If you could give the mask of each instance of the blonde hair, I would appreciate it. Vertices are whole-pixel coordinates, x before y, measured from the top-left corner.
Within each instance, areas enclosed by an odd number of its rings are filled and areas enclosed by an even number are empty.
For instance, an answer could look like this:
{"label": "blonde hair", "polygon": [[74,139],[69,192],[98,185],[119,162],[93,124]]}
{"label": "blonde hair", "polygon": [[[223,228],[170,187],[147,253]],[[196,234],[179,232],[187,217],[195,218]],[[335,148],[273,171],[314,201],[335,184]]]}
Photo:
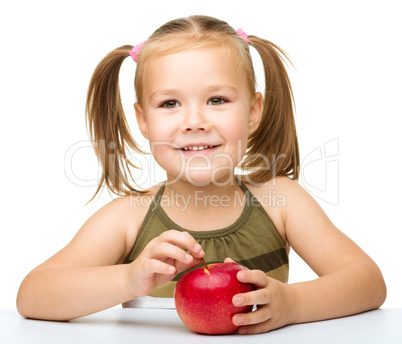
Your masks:
{"label": "blonde hair", "polygon": [[[265,81],[264,104],[261,122],[255,132],[251,134],[248,140],[247,152],[239,167],[249,172],[248,179],[256,183],[264,183],[278,176],[288,176],[298,180],[300,166],[299,153],[293,110],[294,101],[290,81],[284,63],[284,58],[288,59],[284,51],[270,41],[248,35],[249,45],[255,48],[260,56],[264,67]],[[87,97],[86,112],[87,126],[98,159],[102,165],[102,176],[92,200],[104,185],[112,192],[120,196],[146,192],[131,185],[129,177],[134,180],[129,168],[138,168],[127,158],[127,149],[130,148],[136,152],[143,153],[131,135],[121,103],[119,87],[119,73],[122,62],[129,56],[132,46],[126,45],[111,51],[97,66],[90,81]],[[134,84],[138,102],[142,103],[142,75],[147,61],[150,57],[163,55],[191,49],[220,46],[225,48],[238,60],[238,64],[248,83],[251,96],[255,93],[256,80],[249,47],[230,25],[225,22],[208,16],[192,16],[168,22],[155,31],[142,47],[138,57]]]}

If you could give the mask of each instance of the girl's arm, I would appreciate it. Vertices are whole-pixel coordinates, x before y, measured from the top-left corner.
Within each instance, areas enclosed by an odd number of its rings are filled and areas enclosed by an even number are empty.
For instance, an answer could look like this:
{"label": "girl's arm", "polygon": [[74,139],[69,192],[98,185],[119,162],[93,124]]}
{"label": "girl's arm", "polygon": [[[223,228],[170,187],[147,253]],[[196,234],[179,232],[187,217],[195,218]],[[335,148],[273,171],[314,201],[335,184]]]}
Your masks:
{"label": "girl's arm", "polygon": [[376,264],[356,244],[333,225],[319,206],[309,194],[295,182],[287,178],[277,178],[276,192],[286,196],[286,205],[281,213],[283,226],[287,240],[296,253],[308,264],[320,278],[312,281],[287,285],[270,278],[260,271],[247,271],[239,272],[238,280],[255,283],[259,290],[235,296],[233,300],[234,305],[255,304],[259,305],[257,311],[251,313],[235,316],[233,320],[235,324],[242,325],[241,333],[252,333],[265,332],[292,323],[301,323],[327,319],[350,315],[377,308],[382,305],[386,297],[386,286],[382,275]]}
{"label": "girl's arm", "polygon": [[[199,263],[198,259],[189,258],[181,247],[185,247],[196,257],[200,258],[203,254],[193,238],[187,233],[170,231],[150,242],[138,259],[130,264],[122,264],[133,244],[146,210],[134,207],[127,199],[119,199],[110,203],[96,213],[87,221],[69,244],[55,255],[29,273],[21,284],[17,299],[18,312],[25,317],[54,320],[67,320],[99,311],[148,293],[156,286],[164,283],[169,280],[180,270]],[[148,284],[141,283],[144,279]]]}

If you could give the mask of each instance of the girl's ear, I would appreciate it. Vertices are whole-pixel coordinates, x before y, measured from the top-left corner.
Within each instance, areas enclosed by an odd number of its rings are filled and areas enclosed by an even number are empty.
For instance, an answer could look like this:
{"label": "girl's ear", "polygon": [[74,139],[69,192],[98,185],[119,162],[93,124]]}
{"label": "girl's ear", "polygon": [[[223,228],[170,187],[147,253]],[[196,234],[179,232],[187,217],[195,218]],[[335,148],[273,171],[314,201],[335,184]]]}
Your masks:
{"label": "girl's ear", "polygon": [[138,102],[137,101],[134,105],[134,109],[135,109],[137,123],[142,134],[147,140],[148,138],[148,132],[147,125],[144,112],[142,108]]}
{"label": "girl's ear", "polygon": [[252,99],[250,110],[248,124],[248,134],[251,135],[258,127],[260,123],[263,109],[263,98],[261,93],[260,92],[256,92],[253,101]]}

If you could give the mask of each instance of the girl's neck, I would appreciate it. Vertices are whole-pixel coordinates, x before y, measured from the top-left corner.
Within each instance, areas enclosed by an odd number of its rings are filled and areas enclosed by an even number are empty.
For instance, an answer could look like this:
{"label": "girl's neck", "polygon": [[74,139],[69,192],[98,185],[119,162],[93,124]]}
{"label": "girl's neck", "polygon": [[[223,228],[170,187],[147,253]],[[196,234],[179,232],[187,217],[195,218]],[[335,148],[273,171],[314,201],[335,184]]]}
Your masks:
{"label": "girl's neck", "polygon": [[233,177],[233,180],[222,185],[217,185],[214,182],[204,186],[195,186],[185,181],[178,181],[174,183],[167,182],[162,197],[160,201],[160,205],[171,219],[174,222],[180,226],[192,230],[209,230],[222,228],[230,225],[235,222],[242,212],[245,204],[241,201],[245,195],[237,183],[237,179]]}
{"label": "girl's neck", "polygon": [[209,198],[213,197],[213,199],[222,198],[222,197],[234,199],[233,198],[237,192],[241,191],[237,179],[233,176],[232,180],[220,183],[216,182],[213,182],[206,185],[195,185],[186,181],[179,180],[172,183],[168,180],[166,183],[164,193],[167,197],[183,197],[191,199],[192,197],[194,204],[196,199],[202,197]]}

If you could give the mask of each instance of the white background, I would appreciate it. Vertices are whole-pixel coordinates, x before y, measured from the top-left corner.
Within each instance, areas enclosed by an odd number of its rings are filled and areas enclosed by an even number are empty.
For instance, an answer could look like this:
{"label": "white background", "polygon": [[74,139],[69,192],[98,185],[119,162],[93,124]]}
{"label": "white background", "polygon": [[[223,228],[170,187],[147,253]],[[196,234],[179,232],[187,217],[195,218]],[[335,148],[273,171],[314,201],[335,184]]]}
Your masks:
{"label": "white background", "polygon": [[[0,6],[1,52],[0,56],[1,170],[0,262],[1,266],[0,307],[15,307],[15,298],[20,282],[29,271],[67,244],[87,218],[111,199],[107,192],[86,206],[96,189],[98,166],[87,138],[84,116],[86,89],[95,66],[107,52],[119,46],[143,41],[156,29],[168,20],[193,14],[207,14],[225,20],[235,28],[273,41],[288,53],[295,67],[289,70],[294,90],[297,108],[297,124],[303,172],[300,183],[312,193],[335,224],[362,247],[381,267],[388,286],[387,308],[402,308],[400,265],[401,215],[401,98],[402,92],[401,11],[397,1],[203,1],[198,3],[187,1],[24,1],[2,2]],[[135,98],[132,87],[135,64],[128,58],[122,66],[121,81],[123,103],[134,134],[146,149],[146,142],[138,137],[132,106]],[[316,277],[293,252],[291,258],[291,283]],[[153,180],[160,180],[164,177],[157,171]],[[261,72],[256,61],[259,77]]]}

